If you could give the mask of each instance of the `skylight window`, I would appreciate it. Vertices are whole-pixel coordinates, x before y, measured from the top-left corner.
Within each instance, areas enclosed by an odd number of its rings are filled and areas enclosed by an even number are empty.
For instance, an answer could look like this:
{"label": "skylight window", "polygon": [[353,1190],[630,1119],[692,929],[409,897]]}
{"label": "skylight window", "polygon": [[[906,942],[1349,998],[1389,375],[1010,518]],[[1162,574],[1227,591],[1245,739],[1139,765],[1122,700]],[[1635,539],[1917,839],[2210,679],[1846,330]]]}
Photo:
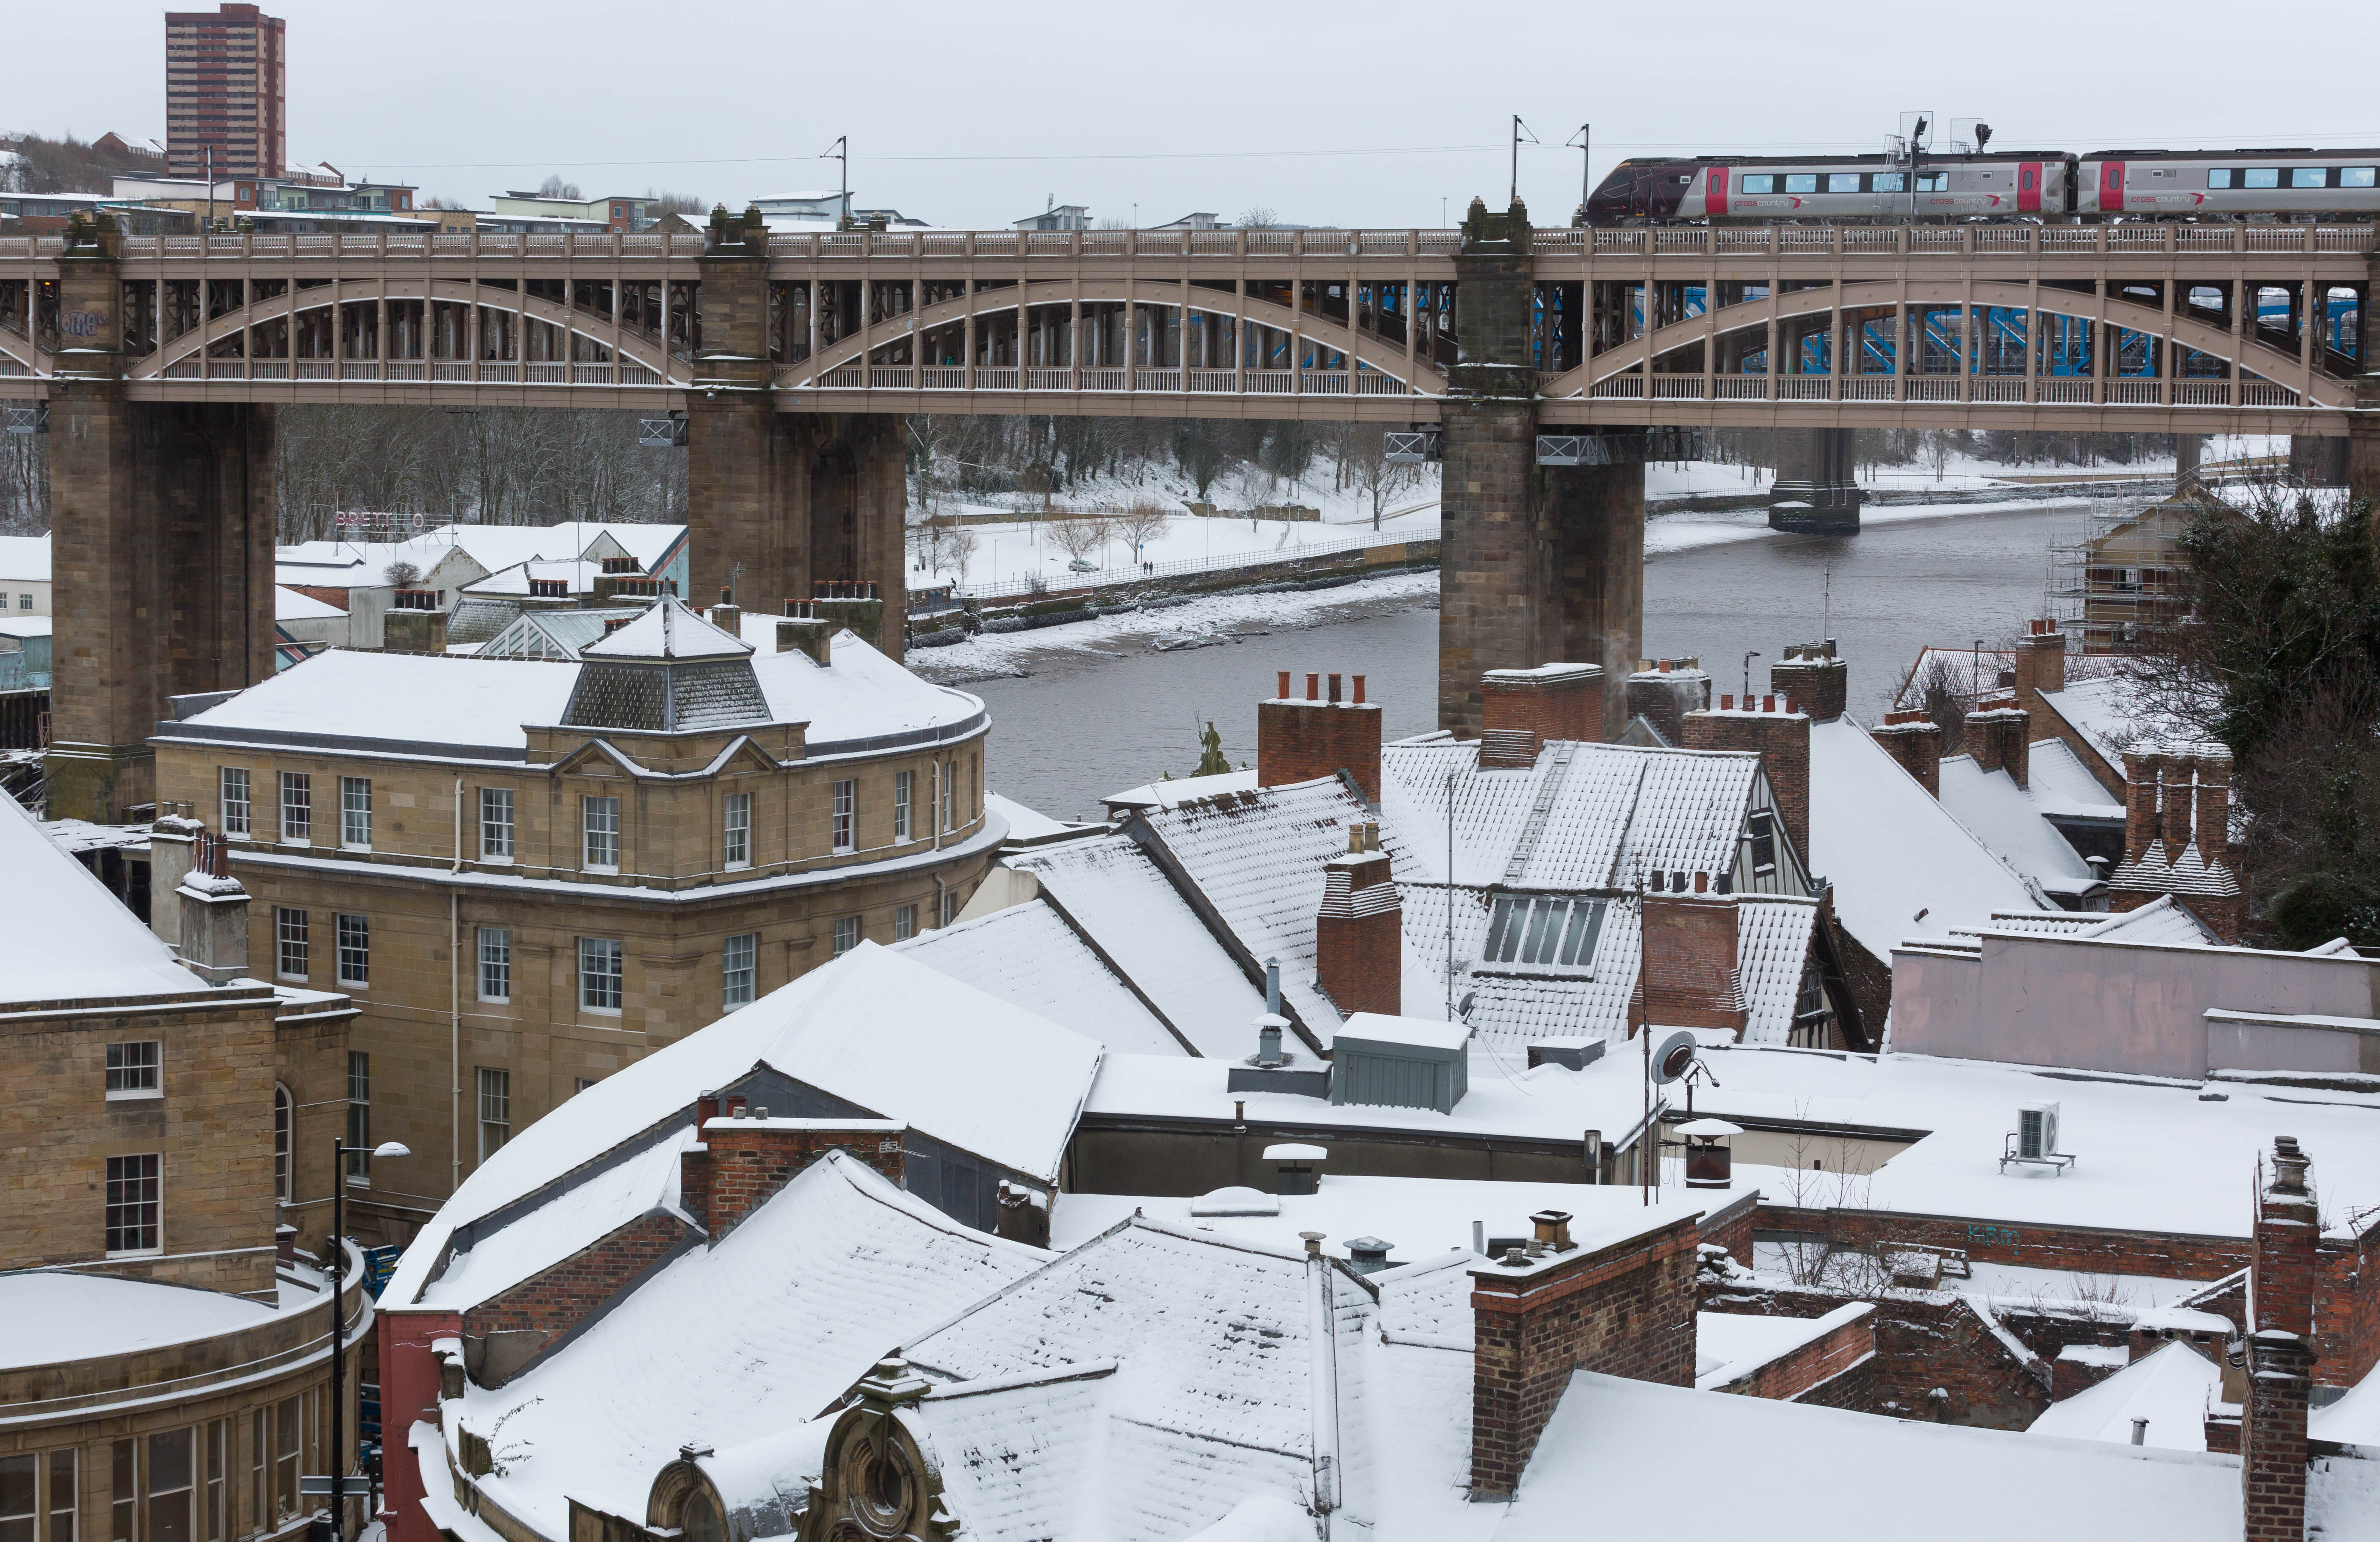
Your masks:
{"label": "skylight window", "polygon": [[1488,938],[1479,962],[1483,967],[1591,973],[1607,902],[1601,899],[1563,895],[1496,894],[1493,898]]}

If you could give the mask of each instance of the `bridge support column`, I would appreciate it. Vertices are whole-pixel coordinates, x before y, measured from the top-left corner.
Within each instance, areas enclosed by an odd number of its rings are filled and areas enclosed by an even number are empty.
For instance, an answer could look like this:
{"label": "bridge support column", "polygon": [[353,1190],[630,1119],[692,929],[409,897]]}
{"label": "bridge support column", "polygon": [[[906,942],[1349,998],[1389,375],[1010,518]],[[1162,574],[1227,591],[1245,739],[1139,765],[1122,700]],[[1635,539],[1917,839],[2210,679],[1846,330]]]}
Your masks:
{"label": "bridge support column", "polygon": [[2303,484],[2316,486],[2338,486],[2347,482],[2350,441],[2344,438],[2293,434],[2290,439],[2289,464],[2292,477]]}
{"label": "bridge support column", "polygon": [[1799,428],[1775,430],[1779,465],[1770,501],[1769,520],[1772,528],[1804,533],[1831,535],[1856,534],[1860,528],[1859,508],[1864,498],[1855,480],[1855,429]]}
{"label": "bridge support column", "polygon": [[122,337],[116,232],[105,225],[78,229],[60,265],[60,312],[67,333],[91,345],[64,351],[51,403],[51,490],[55,623],[53,738],[45,770],[49,816],[120,821],[154,798],[153,759],[146,742],[176,695],[237,689],[269,677],[274,666],[275,407],[263,404],[129,403],[125,398],[116,341]]}
{"label": "bridge support column", "polygon": [[[1488,669],[1534,667],[1550,662],[1599,663],[1616,679],[1633,669],[1641,647],[1645,455],[1642,434],[1599,440],[1597,451],[1617,464],[1539,467],[1529,224],[1524,204],[1492,215],[1475,199],[1457,261],[1463,362],[1453,366],[1443,418],[1439,724],[1459,734],[1476,735],[1482,726],[1481,674]],[[1624,725],[1624,692],[1607,689],[1607,737]]]}
{"label": "bridge support column", "polygon": [[838,610],[837,614],[892,658],[902,658],[905,607],[905,456],[903,418],[888,415],[822,415],[778,411],[771,391],[765,233],[756,211],[733,220],[715,211],[702,263],[702,335],[688,407],[690,602],[706,605],[729,587],[745,611],[776,613],[783,600],[811,600],[820,585],[872,585],[882,611]]}

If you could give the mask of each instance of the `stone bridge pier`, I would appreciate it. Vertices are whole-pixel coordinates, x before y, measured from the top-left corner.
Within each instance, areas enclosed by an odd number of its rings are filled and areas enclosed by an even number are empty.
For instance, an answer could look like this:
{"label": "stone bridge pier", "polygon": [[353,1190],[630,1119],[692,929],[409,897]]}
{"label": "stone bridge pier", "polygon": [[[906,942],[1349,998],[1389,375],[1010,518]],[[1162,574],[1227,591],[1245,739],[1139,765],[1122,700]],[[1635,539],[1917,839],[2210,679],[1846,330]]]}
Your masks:
{"label": "stone bridge pier", "polygon": [[237,689],[266,678],[274,668],[275,410],[269,403],[128,402],[122,381],[119,265],[112,229],[60,261],[59,309],[65,329],[84,346],[63,352],[51,399],[51,488],[55,637],[53,735],[45,769],[49,817],[122,821],[155,798],[152,755],[146,741],[175,695]]}
{"label": "stone bridge pier", "polygon": [[851,594],[853,586],[869,586],[884,607],[877,642],[892,658],[900,659],[905,603],[905,419],[898,415],[784,412],[773,403],[766,232],[755,223],[714,222],[713,239],[701,262],[702,340],[688,396],[689,540],[694,603],[703,604],[726,590],[745,611],[777,614],[784,601]]}
{"label": "stone bridge pier", "polygon": [[1552,662],[1600,663],[1607,671],[1606,737],[1625,726],[1625,694],[1615,684],[1635,666],[1642,644],[1645,468],[1641,431],[1597,441],[1618,448],[1607,465],[1538,465],[1537,362],[1532,351],[1535,294],[1530,260],[1531,227],[1523,203],[1492,214],[1475,199],[1465,220],[1457,272],[1463,361],[1452,367],[1443,415],[1439,725],[1459,735],[1476,735],[1482,727],[1481,673],[1496,668],[1527,668]]}
{"label": "stone bridge pier", "polygon": [[1769,525],[1774,528],[1805,534],[1848,535],[1859,532],[1862,494],[1855,479],[1855,428],[1788,428],[1774,431],[1779,461],[1769,508]]}

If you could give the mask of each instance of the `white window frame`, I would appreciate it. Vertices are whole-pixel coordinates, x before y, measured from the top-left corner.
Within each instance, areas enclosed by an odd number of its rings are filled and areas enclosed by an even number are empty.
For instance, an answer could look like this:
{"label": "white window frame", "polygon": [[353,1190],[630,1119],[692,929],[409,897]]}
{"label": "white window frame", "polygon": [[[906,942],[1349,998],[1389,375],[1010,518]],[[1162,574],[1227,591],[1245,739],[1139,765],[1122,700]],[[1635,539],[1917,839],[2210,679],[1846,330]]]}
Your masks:
{"label": "white window frame", "polygon": [[[224,834],[232,839],[245,841],[251,838],[253,815],[250,773],[248,767],[219,767],[219,818]],[[237,796],[234,792],[236,779]]]}
{"label": "white window frame", "polygon": [[[619,871],[622,842],[620,799],[617,795],[582,795],[582,869],[588,872],[615,874]],[[607,848],[610,858],[608,862],[598,861],[598,852]],[[599,837],[606,844],[599,847]]]}
{"label": "white window frame", "polygon": [[[481,927],[476,929],[476,951],[478,973],[478,1001],[488,1003],[507,1004],[511,1002],[512,966],[508,928]],[[491,992],[492,969],[500,990]]]}
{"label": "white window frame", "polygon": [[856,780],[845,779],[833,782],[832,787],[831,849],[835,855],[849,854],[856,851]]}
{"label": "white window frame", "polygon": [[288,1204],[294,1196],[294,1098],[285,1085],[276,1082],[274,1088],[274,1190],[277,1203]]}
{"label": "white window frame", "polygon": [[895,773],[893,794],[893,840],[898,843],[912,839],[912,808],[914,779],[914,771],[902,771]]}
{"label": "white window frame", "polygon": [[733,1010],[750,1003],[757,996],[758,934],[740,934],[726,938],[722,945],[722,1008]]}
{"label": "white window frame", "polygon": [[340,780],[340,845],[343,850],[370,852],[372,844],[371,782],[370,778],[341,775]]}
{"label": "white window frame", "polygon": [[350,1050],[347,1055],[346,1145],[354,1148],[345,1158],[345,1180],[350,1187],[370,1187],[370,1119],[371,1102],[370,1056],[367,1051]]}
{"label": "white window frame", "polygon": [[730,870],[747,868],[751,866],[751,794],[747,792],[725,794],[722,816],[723,866]]}
{"label": "white window frame", "polygon": [[108,1258],[152,1257],[163,1253],[163,1169],[162,1153],[129,1153],[105,1159],[106,1162],[128,1161],[154,1163],[153,1172],[127,1180],[108,1177],[103,1166],[103,1242],[113,1242],[117,1229],[112,1217],[119,1206],[113,1186],[121,1181],[153,1183],[153,1192],[146,1197],[125,1202],[147,1208],[146,1229],[155,1240],[129,1248],[106,1247],[105,1254]]}
{"label": "white window frame", "polygon": [[[370,948],[369,916],[356,913],[334,913],[335,983],[343,989],[370,989]],[[351,954],[359,964],[359,968],[350,972]],[[358,941],[350,943],[351,933]]]}
{"label": "white window frame", "polygon": [[855,949],[861,940],[861,917],[856,916],[836,917],[832,922],[832,956],[839,957]]}
{"label": "white window frame", "polygon": [[[311,812],[310,773],[285,771],[279,772],[280,822],[278,827],[279,844],[296,846],[310,846]],[[300,813],[300,824],[305,833],[291,835],[291,812],[294,807]],[[298,795],[293,803],[292,793]]]}
{"label": "white window frame", "polygon": [[[511,865],[516,850],[516,798],[514,789],[482,786],[480,790],[480,861],[484,864]],[[491,834],[501,831],[500,843],[491,842]]]}
{"label": "white window frame", "polygon": [[[310,966],[310,912],[302,907],[276,906],[274,910],[274,965],[277,978],[302,981],[309,979]],[[286,967],[294,945],[300,968],[293,971]]]}
{"label": "white window frame", "polygon": [[[578,938],[578,999],[580,1011],[618,1016],[625,1008],[625,948],[619,939]],[[607,979],[611,982],[612,1004],[606,1005],[589,1001],[590,981]],[[601,962],[606,949],[612,968],[606,975],[590,971],[590,962]]]}
{"label": "white window frame", "polygon": [[[511,1131],[509,1070],[502,1067],[480,1066],[477,1068],[478,1151],[477,1160],[482,1163],[509,1141]],[[498,1133],[492,1146],[489,1140],[492,1129]]]}
{"label": "white window frame", "polygon": [[162,1040],[111,1041],[104,1046],[105,1100],[109,1102],[162,1099]]}
{"label": "white window frame", "polygon": [[917,935],[917,905],[914,903],[896,906],[894,913],[894,940],[898,941],[907,940]]}

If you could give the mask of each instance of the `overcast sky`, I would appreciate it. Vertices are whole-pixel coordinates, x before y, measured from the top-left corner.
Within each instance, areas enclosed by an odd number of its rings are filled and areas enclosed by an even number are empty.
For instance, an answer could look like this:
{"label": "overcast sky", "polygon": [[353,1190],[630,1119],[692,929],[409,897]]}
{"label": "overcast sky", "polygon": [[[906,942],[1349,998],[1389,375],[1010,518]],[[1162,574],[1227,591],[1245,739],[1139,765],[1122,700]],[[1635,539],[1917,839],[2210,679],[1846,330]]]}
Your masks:
{"label": "overcast sky", "polygon": [[[714,200],[836,186],[836,163],[815,157],[847,133],[856,197],[947,226],[997,226],[1057,201],[1087,203],[1094,216],[1160,224],[1198,209],[1231,218],[1259,205],[1302,225],[1432,225],[1478,193],[1499,201],[1507,187],[1509,117],[1517,112],[1544,143],[1522,149],[1519,188],[1540,223],[1565,223],[1579,199],[1580,152],[1561,144],[1591,119],[1596,176],[1624,155],[1699,151],[1874,151],[1906,109],[1989,121],[2000,148],[2380,144],[2380,97],[2361,90],[2380,39],[2380,8],[2360,0],[2314,5],[2031,3],[1936,6],[1666,4],[670,4],[266,0],[288,23],[290,153],[485,208],[489,193],[560,173],[591,195],[674,188]],[[164,7],[108,0],[12,6],[0,129],[163,140]]]}

